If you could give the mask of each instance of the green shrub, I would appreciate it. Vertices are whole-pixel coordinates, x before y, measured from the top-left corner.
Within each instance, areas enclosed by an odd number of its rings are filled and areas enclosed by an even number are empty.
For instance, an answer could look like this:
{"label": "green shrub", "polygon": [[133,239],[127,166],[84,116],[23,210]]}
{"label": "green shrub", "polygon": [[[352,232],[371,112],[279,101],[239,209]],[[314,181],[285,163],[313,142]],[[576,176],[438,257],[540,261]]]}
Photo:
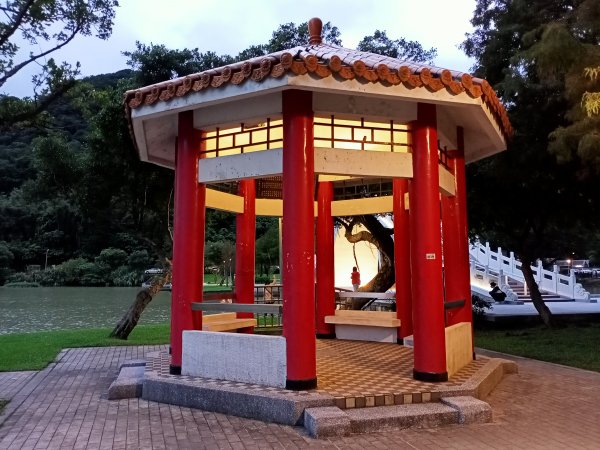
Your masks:
{"label": "green shrub", "polygon": [[151,266],[153,262],[151,258],[146,250],[138,250],[131,253],[127,259],[127,264],[132,271],[141,271],[143,274],[143,271]]}
{"label": "green shrub", "polygon": [[111,283],[115,286],[125,286],[129,287],[134,286],[139,286],[142,281],[142,276],[140,271],[132,271],[129,266],[120,266],[111,273],[110,278]]}
{"label": "green shrub", "polygon": [[128,257],[127,253],[123,250],[114,248],[108,248],[101,251],[98,257],[94,258],[97,265],[98,264],[107,266],[113,270],[118,267],[123,266],[127,264]]}
{"label": "green shrub", "polygon": [[267,275],[257,275],[259,276],[255,276],[255,283],[258,284],[267,284],[271,282],[273,278]]}

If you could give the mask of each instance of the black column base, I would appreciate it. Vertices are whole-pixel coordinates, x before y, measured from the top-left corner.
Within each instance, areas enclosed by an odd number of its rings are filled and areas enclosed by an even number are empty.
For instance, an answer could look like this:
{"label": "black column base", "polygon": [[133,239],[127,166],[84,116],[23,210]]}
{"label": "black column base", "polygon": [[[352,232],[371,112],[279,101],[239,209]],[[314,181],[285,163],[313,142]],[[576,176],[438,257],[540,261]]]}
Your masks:
{"label": "black column base", "polygon": [[312,379],[302,380],[286,380],[286,389],[299,391],[304,390],[315,389],[317,386],[317,377]]}
{"label": "black column base", "polygon": [[437,373],[423,372],[413,369],[413,378],[416,380],[430,382],[443,382],[448,381],[448,376],[447,372]]}
{"label": "black column base", "polygon": [[404,341],[403,338],[398,338],[397,340],[397,344],[402,345],[404,345]]}
{"label": "black column base", "polygon": [[169,367],[169,373],[172,375],[181,375],[181,366],[177,366],[171,365]]}
{"label": "black column base", "polygon": [[317,339],[334,339],[336,338],[335,333],[317,333],[316,336]]}

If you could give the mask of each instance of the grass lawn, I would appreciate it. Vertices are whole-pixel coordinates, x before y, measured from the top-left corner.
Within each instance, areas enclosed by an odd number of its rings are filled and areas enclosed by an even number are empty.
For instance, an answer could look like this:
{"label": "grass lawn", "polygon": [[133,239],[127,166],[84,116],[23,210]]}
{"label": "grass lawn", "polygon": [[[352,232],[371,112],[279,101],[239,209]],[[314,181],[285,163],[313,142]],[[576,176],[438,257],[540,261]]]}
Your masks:
{"label": "grass lawn", "polygon": [[571,325],[561,328],[548,329],[541,326],[535,327],[506,330],[475,330],[475,346],[482,348],[506,353],[600,372],[600,324],[593,324],[588,326],[580,325]]}
{"label": "grass lawn", "polygon": [[167,323],[163,325],[142,325],[137,326],[126,341],[113,338],[107,338],[112,328],[98,329],[66,330],[31,333],[13,334],[0,336],[0,371],[38,370],[42,369],[55,359],[56,355],[64,348],[113,346],[126,345],[141,345],[164,344],[169,342],[169,333],[170,327]]}
{"label": "grass lawn", "polygon": [[217,284],[213,285],[204,285],[203,288],[203,292],[207,293],[208,292],[232,292],[232,289],[233,290],[231,286],[221,286]]}

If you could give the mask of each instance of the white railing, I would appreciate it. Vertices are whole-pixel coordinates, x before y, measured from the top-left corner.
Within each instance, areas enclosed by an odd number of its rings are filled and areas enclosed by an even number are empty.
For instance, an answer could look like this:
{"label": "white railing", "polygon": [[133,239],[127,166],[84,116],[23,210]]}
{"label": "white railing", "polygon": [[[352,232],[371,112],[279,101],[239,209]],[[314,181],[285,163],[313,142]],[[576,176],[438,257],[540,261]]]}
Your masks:
{"label": "white railing", "polygon": [[[502,290],[508,286],[508,277],[524,284],[525,293],[527,289],[521,268],[521,262],[514,257],[514,252],[510,252],[509,256],[505,256],[500,248],[495,251],[491,250],[489,243],[483,245],[479,242],[470,245],[471,276],[472,285],[481,288],[489,286],[489,281],[496,281]],[[536,266],[531,266],[535,281],[537,282],[540,290],[566,297],[579,301],[589,301],[590,293],[583,288],[581,284],[576,282],[574,271],[572,269],[569,275],[562,275],[555,264],[552,271],[544,269],[539,259]]]}

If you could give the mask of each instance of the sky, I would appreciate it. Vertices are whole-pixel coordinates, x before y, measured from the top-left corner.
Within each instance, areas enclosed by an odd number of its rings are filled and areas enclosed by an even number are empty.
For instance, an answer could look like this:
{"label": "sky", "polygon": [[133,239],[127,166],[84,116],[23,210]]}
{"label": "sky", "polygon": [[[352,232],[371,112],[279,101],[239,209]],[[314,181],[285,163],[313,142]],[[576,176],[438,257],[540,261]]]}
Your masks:
{"label": "sky", "polygon": [[[162,44],[171,49],[197,48],[202,52],[212,50],[219,54],[235,55],[252,44],[266,43],[280,24],[291,22],[298,24],[317,17],[338,27],[341,32],[342,46],[354,49],[363,36],[371,35],[377,29],[386,31],[391,39],[403,38],[418,41],[427,49],[434,47],[439,52],[434,64],[448,69],[468,71],[474,63],[457,47],[472,28],[470,21],[477,0],[377,0],[346,0],[342,1],[304,0],[120,0],[121,5],[117,10],[112,35],[106,42],[93,37],[76,39],[58,53],[51,55],[58,61],[81,62],[83,76],[108,73],[126,68],[126,59],[120,52],[135,50],[135,42]],[[2,87],[2,92],[22,97],[31,95],[31,76],[36,72],[34,68],[16,75]]]}

